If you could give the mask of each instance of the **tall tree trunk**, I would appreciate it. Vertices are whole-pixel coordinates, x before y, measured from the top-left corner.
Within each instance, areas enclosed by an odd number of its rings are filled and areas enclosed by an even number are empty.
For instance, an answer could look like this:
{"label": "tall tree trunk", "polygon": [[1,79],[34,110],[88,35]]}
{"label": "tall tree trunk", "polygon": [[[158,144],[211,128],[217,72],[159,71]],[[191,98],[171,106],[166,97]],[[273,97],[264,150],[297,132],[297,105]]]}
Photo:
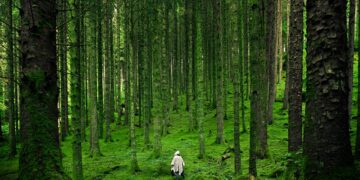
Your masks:
{"label": "tall tree trunk", "polygon": [[112,5],[112,0],[106,0],[105,4],[105,19],[104,17],[105,23],[105,40],[106,38],[105,47],[105,58],[104,62],[105,66],[104,71],[105,71],[104,75],[105,83],[104,93],[105,97],[104,102],[104,114],[106,125],[105,142],[112,141],[110,124],[113,122],[114,115],[114,111],[111,111],[113,104],[111,104],[111,100],[114,97],[110,95],[112,90],[111,85],[111,75],[112,77],[111,70],[112,69],[111,64],[112,60],[111,55],[111,51],[110,46],[112,39],[110,39],[110,33],[112,16],[112,12],[111,8],[114,8],[110,5]]}
{"label": "tall tree trunk", "polygon": [[[268,88],[267,84],[266,65],[266,59],[268,50],[266,46],[265,27],[266,26],[265,15],[266,11],[262,0],[258,0],[251,4],[251,20],[249,25],[250,29],[250,41],[251,63],[250,67],[251,81],[251,94],[250,98],[251,102],[251,125],[250,129],[255,130],[256,156],[261,159],[266,158],[268,153],[267,136],[267,121],[266,117],[267,113],[267,104],[262,102],[268,101]],[[269,4],[267,7],[270,8]]]}
{"label": "tall tree trunk", "polygon": [[[243,100],[242,98],[243,92],[240,90],[243,90],[243,84],[239,85],[239,81],[243,81],[243,69],[242,60],[243,56],[242,49],[243,51],[242,37],[243,33],[242,26],[242,4],[239,0],[237,4],[238,9],[237,20],[237,26],[238,42],[239,40],[238,47],[238,60],[232,57],[232,61],[231,66],[233,68],[231,72],[232,73],[232,77],[234,92],[234,96],[233,100],[234,104],[234,164],[235,174],[241,174],[241,165],[240,142],[240,122],[239,118],[240,114],[239,112],[240,108],[240,102],[239,104],[240,99]],[[232,35],[235,33],[231,33]]]}
{"label": "tall tree trunk", "polygon": [[192,52],[192,100],[194,105],[192,109],[192,114],[193,124],[193,128],[197,129],[198,127],[198,110],[199,106],[197,90],[198,88],[197,76],[198,72],[197,67],[197,21],[197,5],[196,1],[192,1],[191,5],[192,11],[191,17],[192,27],[192,48],[191,46]]}
{"label": "tall tree trunk", "polygon": [[7,39],[7,74],[8,78],[9,78],[7,87],[8,97],[7,108],[9,123],[9,158],[14,158],[16,154],[16,142],[15,123],[14,104],[15,99],[14,92],[14,55],[13,44],[14,46],[13,39],[13,18],[12,14],[13,2],[12,0],[7,0],[7,15],[6,13],[7,21],[6,35]]}
{"label": "tall tree trunk", "polygon": [[348,108],[349,120],[353,119],[352,118],[352,104],[353,84],[353,74],[354,54],[354,46],[355,28],[355,0],[348,0],[350,1],[349,5],[349,9],[348,30],[348,49],[349,47],[348,54],[349,61],[348,64],[348,79],[349,77],[348,84],[349,91],[348,100]]}
{"label": "tall tree trunk", "polygon": [[[276,57],[277,51],[278,39],[276,35],[277,35],[277,28],[278,28],[277,24],[281,22],[281,19],[276,18],[276,2],[269,0],[267,3],[266,11],[267,15],[266,20],[266,33],[267,33],[266,37],[267,45],[266,49],[267,53],[267,71],[268,81],[267,85],[268,90],[267,109],[267,123],[272,124],[273,120],[273,106],[275,101],[276,95],[276,84],[277,62],[277,55]],[[280,0],[277,0],[278,4]]]}
{"label": "tall tree trunk", "polygon": [[[190,55],[189,50],[190,44],[191,22],[191,18],[192,10],[191,8],[192,0],[185,0],[185,19],[184,23],[185,29],[185,35],[184,56],[184,81],[185,86],[186,104],[186,111],[189,111],[190,109],[190,101],[191,101],[190,97],[189,84],[189,76],[190,78],[189,71]],[[190,124],[189,129],[192,130],[191,125],[193,124],[192,119],[193,118],[189,118],[190,122],[188,123]]]}
{"label": "tall tree trunk", "polygon": [[283,27],[282,20],[282,0],[278,0],[277,3],[277,24],[276,31],[277,45],[277,49],[275,49],[276,53],[277,68],[278,72],[277,79],[277,83],[279,83],[280,84],[282,80],[283,62],[283,56],[282,58],[283,52],[283,46],[282,29],[282,25]]}
{"label": "tall tree trunk", "polygon": [[170,66],[171,58],[170,39],[170,35],[169,37],[170,31],[170,18],[169,20],[170,12],[170,6],[169,2],[165,2],[164,6],[165,24],[164,34],[165,34],[163,46],[165,54],[164,54],[162,62],[162,78],[163,86],[162,84],[163,92],[163,102],[164,108],[163,106],[164,118],[163,129],[162,134],[165,135],[169,134],[169,129],[168,129],[170,122],[170,115],[169,117],[170,108],[167,104],[171,103],[170,98],[171,93],[170,92]]}
{"label": "tall tree trunk", "polygon": [[131,9],[130,2],[131,1],[127,0],[125,2],[125,18],[124,16],[125,22],[125,67],[124,71],[125,87],[125,117],[124,124],[125,126],[128,125],[129,121],[129,116],[130,116],[129,112],[130,104],[130,79],[129,75],[130,67],[130,15]]}
{"label": "tall tree trunk", "polygon": [[101,0],[97,0],[97,6],[96,4],[97,10],[97,31],[98,35],[97,38],[98,42],[97,43],[97,58],[98,63],[97,80],[97,100],[98,116],[97,121],[98,119],[99,137],[100,139],[103,138],[103,133],[104,115],[103,104],[104,106],[103,89],[103,39],[103,32],[102,28],[103,24],[102,25],[103,17],[103,1]]}
{"label": "tall tree trunk", "polygon": [[305,166],[305,178],[310,179],[316,178],[322,175],[330,175],[338,169],[353,165],[353,159],[351,149],[349,133],[348,94],[349,93],[348,82],[348,60],[346,34],[346,0],[341,0],[332,2],[324,1],[307,1],[307,30],[308,34],[307,45],[308,54],[307,59],[307,89],[306,120],[304,131],[304,153],[307,159]]}
{"label": "tall tree trunk", "polygon": [[98,10],[94,8],[98,6],[97,5],[99,1],[97,0],[93,0],[92,2],[91,0],[93,10],[89,12],[91,12],[92,22],[91,21],[92,38],[91,49],[93,50],[89,51],[92,53],[89,60],[89,97],[90,131],[90,156],[92,157],[96,157],[101,155],[101,153],[99,143],[99,138],[100,132],[98,116],[97,101],[97,69],[98,59],[96,50],[98,50],[97,45],[98,41],[97,37],[98,37],[99,32],[97,32],[98,28],[98,26],[97,28],[99,18],[98,17]]}
{"label": "tall tree trunk", "polygon": [[[154,43],[154,53],[153,58],[155,67],[159,67],[154,69],[155,97],[158,100],[153,102],[155,102],[155,107],[157,107],[157,114],[159,114],[154,120],[154,149],[153,153],[156,158],[159,158],[161,154],[162,147],[161,140],[161,133],[162,127],[161,129],[162,124],[161,122],[162,118],[164,118],[162,113],[161,110],[162,109],[161,102],[162,97],[161,90],[161,53],[160,55],[161,49],[161,40],[158,38],[154,38],[153,45]],[[157,24],[160,24],[159,17],[159,12],[155,11],[158,5],[153,5],[156,7],[151,7],[154,15],[153,16],[153,24],[154,34],[156,34],[161,33],[160,29]]]}
{"label": "tall tree trunk", "polygon": [[229,69],[228,66],[229,62],[228,64],[229,59],[228,52],[229,47],[228,44],[228,34],[229,29],[228,16],[228,7],[226,0],[221,0],[221,11],[220,9],[221,15],[220,14],[222,30],[221,33],[221,55],[220,55],[222,59],[221,61],[222,65],[222,74],[223,72],[222,79],[222,89],[223,96],[222,94],[223,104],[223,112],[224,120],[228,120],[227,113],[227,90],[229,76],[228,78],[228,71],[225,69]]}
{"label": "tall tree trunk", "polygon": [[221,7],[222,5],[221,0],[214,0],[213,3],[213,13],[214,15],[213,20],[215,25],[214,26],[214,43],[215,47],[214,60],[217,64],[216,65],[217,76],[215,77],[217,78],[216,93],[217,98],[216,99],[216,109],[217,129],[216,144],[220,144],[224,142],[223,135],[224,137],[224,119],[223,98],[223,62],[222,64],[223,59],[221,56],[222,52],[221,33],[222,35],[221,13]]}
{"label": "tall tree trunk", "polygon": [[[243,20],[244,26],[243,24],[244,33],[243,37],[244,49],[243,48],[244,54],[244,73],[245,79],[244,83],[246,86],[244,90],[246,100],[247,98],[248,100],[250,90],[250,86],[249,67],[249,40],[248,42],[249,36],[249,30],[248,21],[249,23],[248,14],[249,7],[248,4],[248,0],[244,0],[242,1],[243,5]],[[244,129],[243,130],[244,132]]]}
{"label": "tall tree trunk", "polygon": [[81,87],[80,106],[81,110],[80,115],[80,129],[81,139],[83,142],[86,141],[86,121],[88,113],[87,112],[87,102],[86,104],[87,98],[87,79],[88,81],[87,72],[87,50],[86,41],[87,37],[86,34],[87,29],[85,25],[85,2],[81,0],[80,5],[80,10],[81,14],[80,19],[80,30],[81,28],[80,35],[80,52],[81,50],[80,57],[81,64],[80,67],[80,73],[81,79],[80,83]]}
{"label": "tall tree trunk", "polygon": [[71,78],[71,109],[72,113],[71,117],[72,123],[72,127],[74,132],[72,141],[72,145],[73,155],[72,154],[73,162],[73,178],[77,180],[83,179],[82,167],[82,163],[81,130],[81,79],[80,71],[81,65],[81,30],[81,18],[82,14],[81,9],[81,0],[75,0],[73,6],[75,12],[74,17],[73,25],[74,29],[73,46],[71,54],[71,74],[73,75]]}
{"label": "tall tree trunk", "polygon": [[179,53],[178,48],[179,50],[178,31],[178,16],[177,9],[178,5],[176,1],[175,0],[172,4],[173,25],[174,31],[172,37],[173,35],[173,71],[172,69],[173,76],[172,74],[173,80],[172,79],[173,84],[172,88],[173,87],[172,91],[173,95],[173,110],[178,111],[178,100],[179,90],[178,85],[179,73]]}
{"label": "tall tree trunk", "polygon": [[[358,83],[358,87],[357,102],[358,102],[357,107],[357,131],[356,136],[355,153],[355,157],[358,161],[360,158],[360,90],[359,92],[360,87],[360,83]],[[357,7],[357,11],[358,17],[357,15],[358,21],[359,24],[360,22],[360,3],[358,0]],[[357,33],[358,41],[358,48],[360,48],[360,27],[359,25]],[[360,63],[358,63],[358,72],[360,72]],[[358,82],[360,82],[360,76],[358,76]],[[360,59],[360,55],[358,52],[358,59]]]}
{"label": "tall tree trunk", "polygon": [[145,65],[144,92],[145,107],[144,112],[144,144],[147,149],[151,148],[150,147],[150,136],[151,116],[151,94],[150,96],[151,81],[150,76],[152,76],[151,71],[151,62],[153,59],[153,46],[152,48],[153,40],[153,36],[152,29],[151,29],[153,25],[152,22],[152,18],[149,14],[153,13],[152,12],[152,3],[148,1],[147,3],[147,7],[146,26],[146,50],[147,56]]}
{"label": "tall tree trunk", "polygon": [[123,113],[122,102],[121,100],[122,96],[122,89],[123,67],[123,63],[121,51],[121,46],[122,42],[121,37],[121,31],[122,27],[121,16],[122,18],[121,9],[122,1],[120,0],[116,0],[116,34],[116,53],[117,75],[117,79],[115,80],[117,84],[116,103],[116,111],[118,115],[118,118],[116,123],[119,127],[121,124],[121,118]]}
{"label": "tall tree trunk", "polygon": [[243,0],[242,3],[242,8],[243,6],[242,13],[242,24],[243,32],[242,36],[243,50],[242,48],[243,54],[243,65],[243,72],[241,78],[243,77],[246,79],[240,80],[241,85],[240,89],[241,97],[241,101],[242,121],[242,132],[246,132],[245,110],[245,99],[248,99],[249,95],[249,62],[249,44],[248,40],[249,36],[248,29],[248,0]]}
{"label": "tall tree trunk", "polygon": [[302,117],[301,119],[302,111],[302,71],[303,37],[303,0],[292,0],[291,5],[290,23],[291,25],[290,29],[289,42],[289,59],[288,61],[289,67],[287,76],[289,76],[289,106],[292,108],[289,108],[288,116],[289,120],[288,137],[288,152],[295,152],[299,150],[302,144]]}
{"label": "tall tree trunk", "polygon": [[20,48],[22,53],[22,63],[21,61],[22,73],[20,86],[21,122],[21,135],[22,145],[20,153],[19,166],[19,179],[61,179],[65,177],[61,167],[61,151],[59,146],[57,98],[58,100],[56,57],[56,5],[55,0],[41,1],[43,0],[34,0],[30,1],[22,0],[21,5],[22,13],[21,18]]}
{"label": "tall tree trunk", "polygon": [[60,58],[61,76],[61,80],[60,84],[61,88],[61,98],[60,96],[61,104],[61,125],[60,123],[61,131],[61,137],[62,141],[64,141],[69,132],[68,119],[68,102],[67,71],[67,22],[66,24],[67,18],[67,1],[65,0],[61,0],[59,6],[60,11],[58,15],[59,23],[59,32],[60,50],[59,54]]}
{"label": "tall tree trunk", "polygon": [[[2,109],[0,109],[0,127],[2,127],[2,126],[4,119],[4,113]],[[3,86],[4,85],[2,80],[1,82],[0,80],[0,96],[3,97],[4,97]],[[2,128],[0,128],[0,141],[1,143],[4,139],[3,131]],[[1,65],[0,67],[0,76],[4,75],[3,74],[3,71]],[[2,33],[2,29],[1,29],[2,27],[0,26],[0,33],[1,37],[3,35]],[[0,104],[3,105],[3,101],[0,101]]]}
{"label": "tall tree trunk", "polygon": [[286,23],[287,21],[286,38],[286,51],[287,55],[286,66],[286,75],[285,88],[284,93],[283,104],[282,109],[288,109],[289,104],[288,100],[289,88],[289,72],[290,74],[289,67],[289,44],[290,28],[291,24],[290,23],[290,10],[291,0],[287,0],[287,8],[286,13],[287,18]]}

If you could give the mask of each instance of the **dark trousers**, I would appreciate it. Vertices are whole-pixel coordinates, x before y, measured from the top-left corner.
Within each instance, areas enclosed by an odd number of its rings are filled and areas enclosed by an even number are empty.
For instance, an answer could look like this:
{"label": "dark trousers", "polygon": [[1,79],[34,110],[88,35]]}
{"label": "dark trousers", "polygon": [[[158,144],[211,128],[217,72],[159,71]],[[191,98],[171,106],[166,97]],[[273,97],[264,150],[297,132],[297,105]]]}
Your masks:
{"label": "dark trousers", "polygon": [[175,176],[176,180],[178,180],[180,176],[181,177],[183,178],[181,179],[185,179],[184,173],[183,171],[180,175],[179,172],[177,172],[171,171],[172,176]]}

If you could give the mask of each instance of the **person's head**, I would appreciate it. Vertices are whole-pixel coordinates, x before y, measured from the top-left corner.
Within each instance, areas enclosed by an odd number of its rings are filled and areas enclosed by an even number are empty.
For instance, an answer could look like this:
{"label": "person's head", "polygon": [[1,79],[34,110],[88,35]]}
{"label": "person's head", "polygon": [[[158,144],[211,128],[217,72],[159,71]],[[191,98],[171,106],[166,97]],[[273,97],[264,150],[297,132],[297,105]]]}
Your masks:
{"label": "person's head", "polygon": [[176,156],[180,156],[180,151],[176,151],[174,155]]}

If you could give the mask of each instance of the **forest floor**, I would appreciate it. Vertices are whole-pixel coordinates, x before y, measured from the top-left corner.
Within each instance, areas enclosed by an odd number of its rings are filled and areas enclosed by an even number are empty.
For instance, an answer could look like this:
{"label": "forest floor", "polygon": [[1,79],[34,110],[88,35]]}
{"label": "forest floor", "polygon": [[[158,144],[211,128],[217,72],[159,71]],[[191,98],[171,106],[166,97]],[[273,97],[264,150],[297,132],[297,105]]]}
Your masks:
{"label": "forest floor", "polygon": [[[225,143],[220,145],[215,144],[216,130],[216,114],[215,110],[209,111],[205,111],[204,124],[206,144],[206,158],[201,160],[197,158],[198,152],[198,131],[188,132],[188,121],[190,114],[183,110],[184,101],[180,101],[182,104],[180,112],[171,112],[171,125],[169,129],[170,134],[163,137],[161,141],[162,147],[161,158],[155,159],[152,155],[152,150],[145,149],[143,143],[143,128],[136,128],[137,148],[137,155],[138,161],[141,171],[133,175],[130,171],[131,150],[129,146],[128,135],[128,127],[111,125],[113,142],[105,143],[103,139],[100,140],[100,148],[103,156],[95,158],[89,157],[89,142],[83,143],[83,170],[85,179],[119,179],[124,180],[131,179],[173,179],[170,174],[170,165],[173,155],[176,150],[180,151],[186,164],[185,169],[185,174],[187,179],[247,179],[248,170],[249,144],[249,101],[246,101],[246,118],[247,132],[240,135],[242,166],[242,176],[235,177],[234,172],[234,158],[232,153],[230,158],[223,161],[221,159],[224,152],[233,146],[233,110],[232,91],[230,88],[228,92],[227,118],[224,131],[225,137]],[[287,111],[282,109],[282,99],[284,87],[284,82],[277,85],[277,94],[276,101],[274,105],[274,120],[273,124],[268,126],[268,134],[269,156],[267,159],[257,161],[258,179],[284,179],[283,175],[286,168],[287,160],[289,156],[287,152]],[[13,159],[9,160],[7,157],[8,147],[7,142],[0,142],[0,179],[16,179],[18,171],[18,155]],[[63,156],[63,167],[65,172],[71,176],[72,172],[72,146],[71,137],[68,137],[61,145]],[[356,116],[351,119],[351,141],[354,148],[356,129]],[[357,78],[354,78],[354,82],[353,115],[356,115],[357,93]],[[1,128],[7,133],[7,124]],[[356,69],[353,77],[358,77]],[[153,132],[151,132],[151,139],[153,139]],[[356,63],[353,67],[357,67]]]}

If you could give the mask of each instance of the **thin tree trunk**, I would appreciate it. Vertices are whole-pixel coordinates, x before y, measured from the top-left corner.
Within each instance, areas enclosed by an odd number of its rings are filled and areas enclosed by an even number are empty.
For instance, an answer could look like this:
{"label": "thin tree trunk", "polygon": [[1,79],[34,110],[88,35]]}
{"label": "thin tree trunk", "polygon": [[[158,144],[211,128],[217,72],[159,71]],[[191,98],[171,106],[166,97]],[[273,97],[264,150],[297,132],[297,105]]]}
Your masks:
{"label": "thin tree trunk", "polygon": [[102,139],[103,137],[104,112],[103,107],[104,103],[103,90],[103,39],[103,32],[102,28],[103,24],[102,25],[103,17],[103,1],[101,0],[97,0],[97,6],[96,4],[97,10],[97,34],[98,32],[97,38],[98,42],[97,43],[97,54],[98,52],[97,59],[98,63],[97,80],[97,97],[98,119],[97,117],[98,122],[99,134],[99,138]]}
{"label": "thin tree trunk", "polygon": [[7,108],[9,123],[9,158],[14,158],[17,152],[16,151],[16,142],[15,121],[16,121],[14,111],[14,103],[15,99],[14,92],[14,64],[13,35],[12,36],[13,30],[13,15],[12,17],[13,9],[13,1],[11,0],[7,0],[7,26],[6,30],[7,44],[7,75],[9,79],[7,87],[8,97]]}
{"label": "thin tree trunk", "polygon": [[86,40],[87,38],[86,33],[87,29],[85,25],[85,2],[81,0],[80,5],[80,10],[81,14],[80,21],[80,30],[81,28],[80,37],[80,52],[81,50],[80,57],[81,64],[80,67],[80,71],[81,79],[80,83],[81,87],[80,104],[81,111],[80,116],[80,126],[81,141],[84,142],[86,141],[86,129],[87,109],[87,102],[86,104],[87,98],[87,94],[86,96],[87,88],[87,78],[88,80],[87,73],[87,51]]}
{"label": "thin tree trunk", "polygon": [[[243,34],[243,39],[244,47],[243,45],[244,57],[244,73],[245,79],[244,83],[246,86],[244,90],[246,100],[247,98],[248,100],[250,90],[250,86],[249,67],[249,40],[248,42],[249,36],[249,32],[248,21],[249,23],[248,14],[248,8],[249,10],[248,4],[248,0],[243,0],[243,23],[244,23],[243,28],[244,29]],[[243,132],[245,130],[243,127]],[[244,125],[242,126],[245,127]],[[244,122],[242,123],[244,124]]]}
{"label": "thin tree trunk", "polygon": [[98,116],[97,101],[97,69],[98,59],[97,55],[100,53],[95,50],[99,50],[96,45],[98,43],[98,39],[99,32],[96,32],[99,30],[97,26],[100,19],[98,17],[98,9],[94,8],[98,6],[98,0],[94,0],[93,2],[92,0],[92,5],[93,11],[89,11],[91,12],[91,16],[93,20],[92,25],[92,40],[91,47],[92,51],[89,51],[93,54],[91,55],[89,61],[89,97],[89,103],[90,125],[90,156],[93,157],[101,156],[101,153],[99,143],[99,138],[100,132]]}
{"label": "thin tree trunk", "polygon": [[[238,1],[237,8],[238,6],[237,25],[237,31],[239,43],[238,45],[239,51],[238,56],[238,60],[237,60],[233,58],[231,67],[233,68],[232,73],[232,77],[234,92],[234,131],[234,164],[235,174],[241,174],[241,164],[240,143],[240,122],[239,118],[240,114],[239,112],[240,108],[239,103],[239,98],[243,102],[243,68],[242,60],[243,56],[242,49],[243,51],[242,37],[243,33],[242,26],[242,15],[241,10],[243,10],[242,5],[240,1]],[[232,35],[235,33],[231,33]],[[240,83],[239,85],[239,81],[241,81]]]}
{"label": "thin tree trunk", "polygon": [[125,2],[125,47],[125,67],[124,71],[125,87],[125,117],[124,124],[125,126],[128,125],[129,121],[129,115],[130,101],[130,83],[129,79],[130,63],[130,10],[131,12],[130,6],[130,2],[131,1],[127,0]]}
{"label": "thin tree trunk", "polygon": [[60,5],[59,22],[60,30],[59,28],[60,48],[60,53],[61,75],[61,126],[61,137],[62,141],[64,141],[69,132],[68,119],[68,101],[67,72],[67,22],[66,24],[67,18],[67,1],[65,0],[61,0]]}
{"label": "thin tree trunk", "polygon": [[74,19],[73,23],[74,31],[73,43],[74,47],[72,49],[71,56],[71,75],[72,73],[71,82],[71,105],[72,117],[71,115],[72,123],[72,127],[74,131],[72,142],[72,147],[73,153],[72,155],[73,161],[72,165],[73,169],[73,178],[77,180],[83,179],[82,167],[82,163],[81,130],[81,77],[80,73],[81,63],[81,28],[81,18],[82,14],[81,9],[81,0],[75,0],[73,6],[75,12],[74,15]]}
{"label": "thin tree trunk", "polygon": [[287,19],[286,23],[287,21],[286,40],[286,51],[287,55],[286,68],[286,81],[284,93],[283,104],[282,109],[288,109],[289,101],[288,103],[289,85],[289,75],[290,71],[289,64],[289,44],[290,26],[291,26],[290,21],[290,10],[291,0],[287,0]]}
{"label": "thin tree trunk", "polygon": [[[266,11],[267,15],[266,20],[267,42],[267,46],[266,48],[268,61],[267,62],[268,88],[267,86],[268,90],[267,109],[267,123],[272,124],[273,120],[273,106],[275,101],[276,95],[276,85],[277,63],[277,48],[279,43],[277,38],[278,32],[277,28],[278,28],[277,24],[281,23],[281,19],[276,18],[276,2],[271,1],[267,1],[267,9]],[[280,0],[277,0],[278,4]]]}
{"label": "thin tree trunk", "polygon": [[[161,129],[162,124],[161,122],[162,118],[164,118],[162,113],[161,111],[162,107],[160,103],[161,103],[162,96],[161,91],[161,56],[160,52],[161,48],[161,40],[158,38],[154,38],[153,45],[154,43],[154,54],[153,58],[155,67],[159,67],[154,69],[155,97],[158,100],[154,102],[156,103],[155,104],[158,110],[157,109],[157,114],[159,114],[154,120],[154,149],[153,153],[155,158],[159,158],[161,154],[162,147],[161,138]],[[159,17],[159,12],[156,11],[156,4],[155,7],[151,7],[151,11],[154,13],[153,20],[153,24],[154,34],[160,33],[160,27],[158,27],[158,24],[160,24]]]}
{"label": "thin tree trunk", "polygon": [[352,105],[353,85],[353,74],[354,54],[354,48],[355,26],[355,0],[348,0],[350,1],[349,6],[350,9],[348,23],[348,49],[349,47],[348,54],[349,61],[348,66],[349,70],[348,71],[348,79],[349,77],[348,84],[349,91],[348,100],[348,108],[349,120],[353,119],[352,118]]}
{"label": "thin tree trunk", "polygon": [[111,5],[111,0],[106,0],[105,5],[105,39],[106,39],[105,46],[105,58],[104,62],[105,66],[104,70],[105,72],[105,78],[104,76],[105,82],[105,89],[104,96],[105,94],[104,105],[104,114],[106,125],[105,142],[110,142],[112,141],[110,125],[112,121],[114,116],[112,111],[111,111],[113,104],[111,104],[111,99],[113,99],[113,96],[111,96],[111,75],[112,77],[111,70],[112,69],[111,64],[112,60],[111,55],[111,51],[110,46],[112,39],[110,39],[110,34],[111,24],[110,22],[112,18],[112,12],[111,8],[113,8]]}
{"label": "thin tree trunk", "polygon": [[277,41],[277,47],[276,52],[277,58],[276,56],[277,64],[278,69],[277,67],[278,72],[277,79],[277,83],[280,84],[282,80],[283,62],[282,54],[283,54],[283,47],[282,28],[282,0],[278,0],[277,3],[277,25],[276,29],[277,37],[276,35]]}
{"label": "thin tree trunk", "polygon": [[214,0],[213,2],[214,14],[214,19],[213,19],[215,24],[214,31],[214,35],[215,54],[214,59],[217,64],[216,65],[217,77],[216,75],[217,81],[216,92],[217,96],[216,101],[216,108],[217,130],[216,143],[221,145],[224,141],[223,137],[224,135],[224,119],[223,98],[223,59],[221,56],[222,52],[221,33],[222,35],[221,12],[221,7],[222,5],[221,0]]}
{"label": "thin tree trunk", "polygon": [[[148,15],[146,17],[147,24],[146,22],[146,30],[147,28],[146,35],[146,47],[147,57],[145,65],[145,73],[144,96],[145,102],[144,123],[144,144],[147,149],[151,148],[150,147],[150,136],[151,116],[151,97],[150,93],[151,83],[152,83],[150,78],[151,74],[151,69],[150,71],[151,66],[151,62],[153,59],[153,46],[152,48],[153,40],[153,35],[151,29],[152,25],[153,27],[152,21],[152,17]],[[147,14],[150,14],[152,10],[152,4],[148,2],[147,5]]]}

